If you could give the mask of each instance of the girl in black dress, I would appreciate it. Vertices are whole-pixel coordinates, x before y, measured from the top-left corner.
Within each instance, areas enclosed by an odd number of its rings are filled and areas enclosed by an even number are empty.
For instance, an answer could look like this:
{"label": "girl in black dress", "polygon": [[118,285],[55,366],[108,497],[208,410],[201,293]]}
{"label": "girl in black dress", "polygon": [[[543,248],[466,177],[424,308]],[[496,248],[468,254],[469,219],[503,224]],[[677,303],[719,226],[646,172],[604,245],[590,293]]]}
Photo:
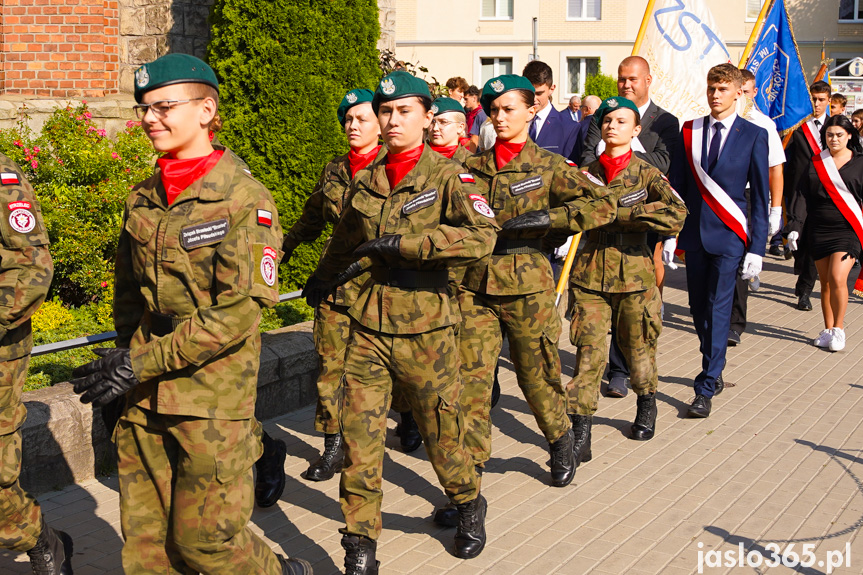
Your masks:
{"label": "girl in black dress", "polygon": [[[831,116],[820,130],[824,152],[814,157],[807,176],[801,182],[803,194],[807,203],[810,246],[821,283],[821,305],[826,328],[814,340],[814,345],[834,351],[845,348],[844,317],[848,302],[847,279],[855,260],[861,258],[861,238],[863,234],[863,220],[860,206],[863,199],[863,151],[857,131],[845,116]],[[857,281],[863,288],[863,276]]]}

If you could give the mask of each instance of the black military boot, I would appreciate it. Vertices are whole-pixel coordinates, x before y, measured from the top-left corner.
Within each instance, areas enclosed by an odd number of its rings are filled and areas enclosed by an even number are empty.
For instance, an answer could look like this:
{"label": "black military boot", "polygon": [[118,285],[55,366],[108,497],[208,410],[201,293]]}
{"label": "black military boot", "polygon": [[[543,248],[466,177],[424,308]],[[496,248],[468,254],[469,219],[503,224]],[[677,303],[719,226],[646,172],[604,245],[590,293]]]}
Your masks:
{"label": "black military boot", "polygon": [[282,568],[282,575],[313,575],[313,568],[309,562],[300,558],[287,558],[277,554],[280,563]]}
{"label": "black military boot", "polygon": [[43,517],[42,530],[35,546],[27,552],[30,559],[31,567],[35,575],[72,575],[73,571],[71,563],[73,552],[73,542],[70,536],[65,532],[53,529],[46,524]]}
{"label": "black military boot", "polygon": [[400,412],[401,422],[396,429],[396,433],[400,438],[400,442],[402,449],[405,453],[409,453],[418,449],[422,444],[422,438],[412,412]]}
{"label": "black military boot", "polygon": [[657,414],[657,409],[655,397],[655,393],[637,396],[637,412],[634,423],[631,427],[631,435],[632,439],[644,441],[654,438]]}
{"label": "black military boot", "polygon": [[286,458],[286,446],[283,440],[275,440],[264,431],[262,436],[263,454],[255,464],[256,469],[255,500],[258,506],[264,508],[274,505],[280,499],[285,487],[285,475],[284,466]]}
{"label": "black military boot", "polygon": [[494,408],[498,402],[500,398],[501,393],[501,389],[499,380],[498,376],[499,370],[499,364],[495,367],[495,371],[492,388],[491,403],[491,408]]}
{"label": "black military boot", "polygon": [[575,415],[569,415],[573,425],[574,438],[574,446],[573,448],[576,468],[582,463],[588,462],[592,459],[591,444],[591,438],[592,416]]}
{"label": "black military boot", "polygon": [[573,449],[574,436],[571,428],[564,435],[554,442],[549,444],[551,456],[551,486],[562,487],[570,485],[575,473],[576,465]]}
{"label": "black military boot", "polygon": [[487,502],[482,495],[478,494],[475,500],[468,503],[457,505],[458,513],[458,528],[454,540],[455,555],[460,558],[467,559],[477,557],[482,551],[486,542],[485,522],[487,509]]}
{"label": "black military boot", "polygon": [[376,560],[375,556],[376,550],[376,541],[366,537],[355,535],[350,535],[344,534],[340,543],[346,552],[345,559],[345,575],[377,575],[379,570],[380,562]]}
{"label": "black military boot", "polygon": [[[433,516],[433,521],[437,524],[444,527],[458,527],[458,508],[456,504],[450,501],[449,503],[443,507],[436,510]],[[482,476],[484,468],[480,466],[475,466],[475,470],[478,477]]]}
{"label": "black military boot", "polygon": [[325,434],[324,450],[318,460],[310,465],[304,476],[307,480],[316,481],[323,481],[328,480],[333,477],[335,473],[341,470],[344,458],[344,454],[342,448],[343,444],[343,440],[340,433],[334,434]]}

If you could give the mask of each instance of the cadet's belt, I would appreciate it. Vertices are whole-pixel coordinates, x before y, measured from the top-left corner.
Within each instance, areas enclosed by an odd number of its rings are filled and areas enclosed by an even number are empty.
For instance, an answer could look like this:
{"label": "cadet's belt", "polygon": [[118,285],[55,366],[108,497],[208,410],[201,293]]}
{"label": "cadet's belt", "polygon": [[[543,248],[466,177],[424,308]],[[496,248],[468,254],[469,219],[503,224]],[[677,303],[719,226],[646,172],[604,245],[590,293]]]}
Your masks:
{"label": "cadet's belt", "polygon": [[148,324],[151,334],[157,337],[161,337],[170,334],[180,325],[189,319],[160,313],[156,312],[146,311],[144,317],[144,321]]}
{"label": "cadet's belt", "polygon": [[405,289],[423,289],[446,288],[448,284],[448,272],[446,269],[425,271],[404,269],[391,269],[376,267],[371,269],[371,277],[378,283]]}
{"label": "cadet's belt", "polygon": [[538,238],[532,239],[514,239],[498,238],[492,253],[496,255],[524,254],[539,253],[542,251],[542,239]]}
{"label": "cadet's belt", "polygon": [[587,242],[595,243],[606,246],[616,246],[639,245],[647,243],[647,232],[641,232],[625,233],[609,232],[598,230],[593,230],[588,233]]}

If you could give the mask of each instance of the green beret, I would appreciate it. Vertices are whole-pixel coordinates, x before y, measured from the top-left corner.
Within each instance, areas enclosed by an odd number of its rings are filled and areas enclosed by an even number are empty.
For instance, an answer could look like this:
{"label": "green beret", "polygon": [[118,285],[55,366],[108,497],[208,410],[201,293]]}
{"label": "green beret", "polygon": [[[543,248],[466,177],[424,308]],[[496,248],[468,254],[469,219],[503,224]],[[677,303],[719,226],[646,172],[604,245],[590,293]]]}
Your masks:
{"label": "green beret", "polygon": [[635,103],[628,99],[623,97],[618,96],[605,99],[594,114],[594,120],[598,126],[602,126],[603,119],[607,114],[624,108],[629,109],[635,112],[636,116],[640,119],[640,114]]}
{"label": "green beret", "polygon": [[413,96],[424,97],[431,99],[431,95],[427,83],[423,80],[403,71],[394,71],[382,78],[374,94],[372,102],[373,109],[376,115],[379,109],[380,103],[404,98]]}
{"label": "green beret", "polygon": [[340,125],[344,126],[345,122],[345,118],[347,111],[355,105],[367,102],[372,102],[373,94],[370,90],[364,89],[355,89],[350,91],[345,95],[340,104],[337,111],[337,114]]}
{"label": "green beret", "polygon": [[522,76],[509,74],[510,75],[502,75],[491,79],[484,85],[480,99],[481,106],[486,115],[490,115],[490,108],[491,104],[496,98],[509,91],[516,90],[526,90],[535,94],[535,89],[528,79]]}
{"label": "green beret", "polygon": [[433,101],[431,109],[435,116],[449,112],[457,112],[465,114],[465,111],[463,107],[459,102],[452,98],[446,97],[440,97]]}
{"label": "green beret", "polygon": [[135,84],[134,97],[139,104],[144,93],[169,85],[181,83],[201,83],[209,85],[218,91],[219,87],[218,81],[212,68],[199,58],[187,54],[173,53],[161,57],[152,62],[140,66],[135,73]]}

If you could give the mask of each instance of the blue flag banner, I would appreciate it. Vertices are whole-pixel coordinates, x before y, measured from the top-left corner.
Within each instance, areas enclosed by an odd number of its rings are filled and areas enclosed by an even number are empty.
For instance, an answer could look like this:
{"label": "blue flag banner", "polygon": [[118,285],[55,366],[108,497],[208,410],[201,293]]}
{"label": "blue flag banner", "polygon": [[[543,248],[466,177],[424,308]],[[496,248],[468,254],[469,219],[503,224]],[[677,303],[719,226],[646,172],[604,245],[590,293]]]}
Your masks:
{"label": "blue flag banner", "polygon": [[755,76],[758,91],[754,99],[756,106],[776,123],[777,128],[781,133],[795,128],[814,112],[809,92],[809,87],[797,48],[790,21],[786,12],[784,0],[776,0],[765,18],[761,32],[746,66]]}

